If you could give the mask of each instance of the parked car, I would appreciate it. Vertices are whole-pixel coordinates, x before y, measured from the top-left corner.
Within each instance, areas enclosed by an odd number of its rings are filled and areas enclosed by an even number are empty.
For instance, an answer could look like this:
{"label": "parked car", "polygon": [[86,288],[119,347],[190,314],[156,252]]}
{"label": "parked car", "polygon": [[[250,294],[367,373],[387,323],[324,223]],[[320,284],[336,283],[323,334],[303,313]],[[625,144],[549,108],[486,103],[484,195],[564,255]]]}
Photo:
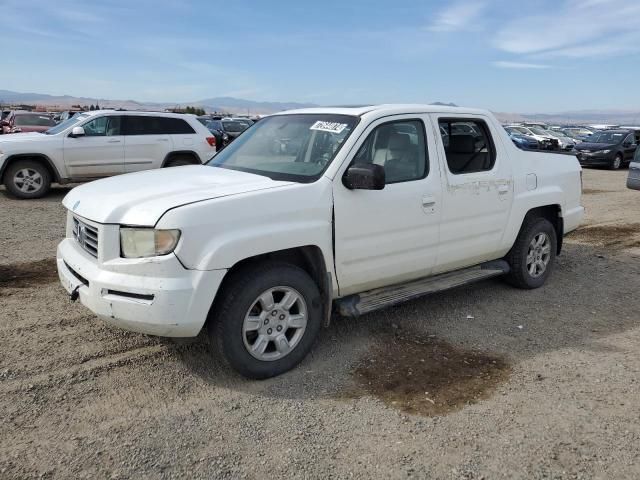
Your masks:
{"label": "parked car", "polygon": [[629,166],[629,172],[627,180],[627,187],[631,189],[640,190],[640,148],[635,150],[635,155],[633,160]]}
{"label": "parked car", "polygon": [[6,131],[3,133],[30,132],[43,132],[56,125],[56,124],[51,115],[45,113],[41,113],[24,111],[11,111],[2,121]]}
{"label": "parked car", "polygon": [[231,119],[223,118],[220,122],[222,126],[224,132],[228,134],[230,143],[234,140],[242,133],[252,125],[246,120],[239,121],[235,119]]}
{"label": "parked car", "polygon": [[640,138],[640,133],[632,130],[605,130],[594,133],[587,141],[581,143],[575,147],[577,154],[577,158],[582,166],[604,166],[614,169],[618,169],[629,164],[633,158]]}
{"label": "parked car", "polygon": [[[273,377],[294,367],[308,354],[322,325],[328,323],[334,310],[345,316],[357,316],[422,295],[501,275],[518,288],[539,288],[549,277],[564,236],[581,222],[581,169],[575,157],[517,150],[492,114],[482,110],[434,106],[383,105],[354,108],[316,108],[284,112],[264,118],[205,165],[152,171],[100,180],[74,188],[62,201],[68,213],[66,238],[57,247],[57,266],[61,283],[69,293],[105,321],[130,330],[171,337],[194,337],[205,327],[221,358],[243,375],[253,378]],[[482,140],[469,133],[449,134],[449,146],[445,146],[438,131],[454,132],[461,125],[472,125]]]}
{"label": "parked car", "polygon": [[42,133],[20,133],[9,136],[3,136],[0,140],[0,177],[9,192],[15,197],[24,199],[41,197],[48,191],[52,182],[63,183],[80,181],[142,170],[189,164],[200,164],[210,159],[215,152],[215,139],[203,125],[192,115],[157,113],[105,111],[93,111],[76,115]]}
{"label": "parked car", "polygon": [[559,143],[559,146],[561,150],[569,151],[573,150],[575,146],[580,142],[565,135],[561,132],[549,129],[545,131],[546,134],[557,139]]}
{"label": "parked car", "polygon": [[211,133],[215,138],[217,152],[221,150],[228,145],[230,139],[228,134],[224,131],[220,121],[218,120],[213,120],[208,116],[199,116],[198,119]]}
{"label": "parked car", "polygon": [[572,138],[584,141],[593,134],[594,130],[587,129],[583,127],[566,127],[561,130],[564,134]]}
{"label": "parked car", "polygon": [[509,132],[525,135],[538,141],[539,148],[545,150],[559,150],[559,143],[557,139],[540,130],[535,127],[527,127],[520,125],[514,125],[512,126],[507,126]]}
{"label": "parked car", "polygon": [[518,147],[525,150],[534,150],[539,148],[539,142],[535,138],[519,133],[516,131],[507,127],[505,129],[509,135],[513,143]]}

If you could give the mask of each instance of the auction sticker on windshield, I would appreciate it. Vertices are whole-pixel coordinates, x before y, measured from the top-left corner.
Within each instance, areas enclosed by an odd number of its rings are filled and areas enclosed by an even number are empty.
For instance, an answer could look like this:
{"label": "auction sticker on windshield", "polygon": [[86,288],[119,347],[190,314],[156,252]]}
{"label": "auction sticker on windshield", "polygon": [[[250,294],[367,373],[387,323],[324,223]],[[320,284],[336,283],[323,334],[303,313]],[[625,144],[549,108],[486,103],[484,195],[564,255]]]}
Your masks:
{"label": "auction sticker on windshield", "polygon": [[316,121],[310,128],[310,130],[315,130],[328,132],[332,133],[339,134],[346,128],[348,127],[348,124],[334,122],[320,121]]}

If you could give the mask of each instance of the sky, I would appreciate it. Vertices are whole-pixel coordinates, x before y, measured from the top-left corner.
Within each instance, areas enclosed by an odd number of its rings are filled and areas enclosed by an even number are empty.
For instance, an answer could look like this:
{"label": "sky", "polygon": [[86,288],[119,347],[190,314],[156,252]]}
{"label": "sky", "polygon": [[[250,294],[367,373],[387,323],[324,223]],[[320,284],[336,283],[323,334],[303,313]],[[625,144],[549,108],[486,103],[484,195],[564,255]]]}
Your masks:
{"label": "sky", "polygon": [[105,0],[99,3],[83,0],[0,0],[1,51],[0,56],[0,89],[53,94],[140,101],[185,102],[223,96],[263,101],[309,102],[324,105],[380,103],[426,103],[441,101],[505,112],[535,113],[603,109],[640,110],[640,0],[432,0],[322,0],[318,1],[288,0]]}

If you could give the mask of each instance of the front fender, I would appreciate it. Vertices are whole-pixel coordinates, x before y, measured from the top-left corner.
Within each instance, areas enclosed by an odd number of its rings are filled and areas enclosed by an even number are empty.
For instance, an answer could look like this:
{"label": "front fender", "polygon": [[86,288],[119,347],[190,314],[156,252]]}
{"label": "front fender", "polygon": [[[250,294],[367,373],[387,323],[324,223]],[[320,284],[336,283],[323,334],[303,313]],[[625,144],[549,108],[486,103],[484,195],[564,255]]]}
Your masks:
{"label": "front fender", "polygon": [[296,184],[281,188],[240,194],[182,206],[166,212],[157,224],[157,228],[176,228],[182,231],[181,239],[175,253],[186,268],[202,270],[227,269],[244,259],[281,250],[311,245],[319,247],[322,252],[327,268],[333,267],[332,232],[332,197],[330,180],[323,178],[312,184]]}

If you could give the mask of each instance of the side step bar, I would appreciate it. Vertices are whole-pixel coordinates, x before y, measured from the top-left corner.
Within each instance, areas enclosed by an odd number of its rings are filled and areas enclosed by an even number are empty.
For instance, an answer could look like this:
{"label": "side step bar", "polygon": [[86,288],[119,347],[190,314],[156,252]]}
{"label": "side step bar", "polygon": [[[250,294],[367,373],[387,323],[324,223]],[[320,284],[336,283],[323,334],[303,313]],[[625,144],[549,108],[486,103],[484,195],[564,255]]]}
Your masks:
{"label": "side step bar", "polygon": [[376,289],[338,299],[335,302],[339,314],[348,317],[355,317],[425,295],[435,293],[489,278],[509,273],[510,268],[507,262],[503,260],[496,260],[475,266],[409,282]]}

